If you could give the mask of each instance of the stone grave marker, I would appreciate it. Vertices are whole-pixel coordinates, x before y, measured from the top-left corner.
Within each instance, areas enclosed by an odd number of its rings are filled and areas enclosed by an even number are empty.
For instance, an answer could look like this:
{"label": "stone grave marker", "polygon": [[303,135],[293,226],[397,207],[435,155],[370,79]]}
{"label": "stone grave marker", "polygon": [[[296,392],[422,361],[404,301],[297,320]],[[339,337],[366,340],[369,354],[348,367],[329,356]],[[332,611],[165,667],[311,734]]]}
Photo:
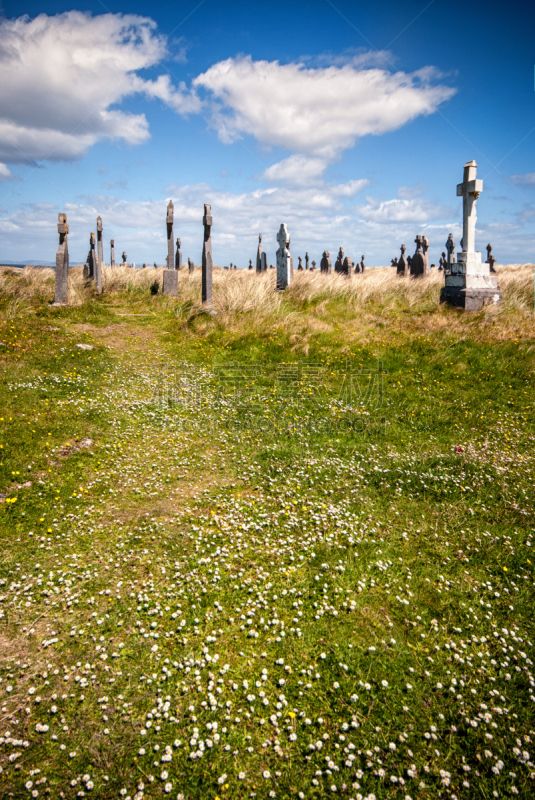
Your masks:
{"label": "stone grave marker", "polygon": [[446,269],[447,267],[447,261],[446,254],[447,253],[443,252],[439,261],[439,264],[438,271],[442,271]]}
{"label": "stone grave marker", "polygon": [[445,244],[447,255],[447,261],[448,265],[455,263],[455,243],[453,239],[453,235],[454,234],[450,233],[447,240]]}
{"label": "stone grave marker", "polygon": [[322,273],[330,274],[332,269],[332,263],[329,251],[323,251],[322,258],[320,264],[320,269]]}
{"label": "stone grave marker", "polygon": [[166,221],[167,235],[167,245],[166,268],[169,270],[174,270],[174,206],[172,200],[170,200],[167,207]]}
{"label": "stone grave marker", "polygon": [[344,251],[342,246],[340,246],[337,258],[335,264],[335,272],[340,274],[343,270]]}
{"label": "stone grave marker", "polygon": [[279,290],[284,290],[291,284],[292,274],[292,263],[290,251],[290,237],[285,223],[282,223],[277,236],[277,240],[279,247],[276,252],[277,272],[277,277],[276,288]]}
{"label": "stone grave marker", "polygon": [[299,256],[298,259],[298,271],[303,271],[304,267],[302,262],[303,260],[301,256]]}
{"label": "stone grave marker", "polygon": [[262,252],[261,257],[261,270],[262,272],[266,271],[268,267],[267,262],[267,254],[264,252]]}
{"label": "stone grave marker", "polygon": [[360,267],[360,272],[363,273],[364,273],[365,269],[365,264],[364,259],[365,261],[365,257],[363,254],[361,257],[361,261],[359,265]]}
{"label": "stone grave marker", "polygon": [[346,276],[347,278],[351,278],[353,270],[353,264],[352,260],[349,256],[345,256],[342,266],[342,274]]}
{"label": "stone grave marker", "polygon": [[262,233],[259,233],[259,238],[257,251],[256,262],[256,272],[258,273],[262,271]]}
{"label": "stone grave marker", "polygon": [[305,269],[308,270],[309,270],[309,255],[307,251],[305,254]]}
{"label": "stone grave marker", "polygon": [[493,255],[492,254],[492,245],[489,243],[486,248],[487,252],[487,258],[486,263],[490,264],[489,265],[490,271],[492,273],[496,273],[496,269],[495,271],[494,265],[496,261]]}
{"label": "stone grave marker", "polygon": [[194,264],[190,257],[188,257],[188,269],[189,273],[193,273],[194,269]]}
{"label": "stone grave marker", "polygon": [[112,238],[110,241],[110,263],[111,267],[115,267],[115,254],[114,241]]}
{"label": "stone grave marker", "polygon": [[69,264],[68,241],[68,230],[67,215],[63,213],[58,213],[58,219],[57,228],[59,236],[59,244],[56,256],[54,305],[65,305],[68,301],[68,280]]}
{"label": "stone grave marker", "polygon": [[122,254],[122,266],[126,266],[127,259],[127,255],[125,251],[123,251]]}
{"label": "stone grave marker", "polygon": [[211,232],[211,228],[213,221],[211,213],[211,204],[204,204],[204,214],[203,218],[204,234],[202,257],[202,304],[211,305],[212,301],[212,274],[213,270]]}
{"label": "stone grave marker", "polygon": [[103,228],[101,216],[97,216],[97,255],[99,262],[101,265],[104,263],[103,254]]}
{"label": "stone grave marker", "polygon": [[250,259],[249,264],[249,265],[248,269],[251,270],[253,269],[252,259]]}
{"label": "stone grave marker", "polygon": [[450,263],[450,270],[445,275],[445,284],[441,292],[441,301],[468,310],[479,311],[486,302],[499,303],[502,299],[502,294],[498,287],[497,276],[490,273],[490,264],[481,262],[481,253],[475,251],[475,232],[477,216],[476,203],[483,190],[483,181],[477,178],[477,165],[474,159],[464,165],[463,182],[457,185],[457,196],[463,197],[463,223],[462,252],[457,254],[457,263]]}
{"label": "stone grave marker", "polygon": [[412,277],[424,277],[426,274],[426,266],[423,251],[423,237],[418,234],[415,240],[416,246],[416,250],[411,261],[410,273]]}
{"label": "stone grave marker", "polygon": [[182,267],[182,260],[181,243],[181,239],[177,237],[176,242],[175,265],[175,269],[178,270]]}
{"label": "stone grave marker", "polygon": [[316,266],[316,262],[314,259],[312,262],[311,271],[315,271]]}
{"label": "stone grave marker", "polygon": [[409,265],[406,256],[405,257],[406,248],[405,244],[402,244],[400,250],[401,248],[401,254],[397,264],[397,275],[407,275],[409,271]]}

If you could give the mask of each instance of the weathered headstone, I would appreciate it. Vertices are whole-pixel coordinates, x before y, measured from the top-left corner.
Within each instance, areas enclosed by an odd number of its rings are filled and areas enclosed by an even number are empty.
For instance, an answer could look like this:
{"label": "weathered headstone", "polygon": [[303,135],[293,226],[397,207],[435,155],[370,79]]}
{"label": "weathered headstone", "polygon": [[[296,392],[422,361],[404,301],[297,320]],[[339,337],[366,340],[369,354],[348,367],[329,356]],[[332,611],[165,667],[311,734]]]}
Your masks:
{"label": "weathered headstone", "polygon": [[167,248],[166,267],[169,271],[174,269],[174,206],[172,200],[170,200],[167,207],[166,221],[167,235]]}
{"label": "weathered headstone", "polygon": [[446,269],[447,269],[447,261],[446,254],[447,253],[443,252],[439,261],[439,264],[438,271],[442,271]]}
{"label": "weathered headstone", "polygon": [[202,257],[202,304],[211,305],[212,301],[212,273],[213,269],[212,254],[211,229],[213,222],[210,204],[204,204],[204,214],[203,219],[204,233]]}
{"label": "weathered headstone", "polygon": [[88,278],[96,281],[97,292],[100,294],[102,290],[102,274],[101,265],[98,259],[96,244],[95,234],[91,232],[90,239],[90,249],[88,259]]}
{"label": "weathered headstone", "polygon": [[101,265],[104,263],[103,254],[103,228],[101,216],[97,216],[97,253],[98,259]]}
{"label": "weathered headstone", "polygon": [[181,238],[177,238],[176,241],[175,267],[176,270],[179,270],[182,266]]}
{"label": "weathered headstone", "polygon": [[316,266],[316,262],[314,259],[312,262],[311,271],[315,271]]}
{"label": "weathered headstone", "polygon": [[303,271],[304,267],[302,262],[303,260],[301,256],[299,256],[298,259],[298,271]]}
{"label": "weathered headstone", "polygon": [[279,247],[276,252],[277,270],[277,279],[276,288],[279,290],[284,290],[291,284],[292,272],[292,264],[290,250],[290,237],[285,223],[282,223],[277,236],[277,240]]}
{"label": "weathered headstone", "polygon": [[365,262],[364,264],[365,255],[362,255],[361,257],[361,261],[359,265],[360,267],[360,272],[363,273],[364,273],[365,269]]}
{"label": "weathered headstone", "polygon": [[335,264],[335,272],[340,274],[343,270],[344,251],[342,246],[340,246],[337,258]]}
{"label": "weathered headstone", "polygon": [[58,219],[57,228],[59,236],[59,244],[56,256],[54,304],[61,305],[67,304],[68,300],[68,279],[69,265],[68,242],[68,230],[67,215],[63,213],[58,213]]}
{"label": "weathered headstone", "polygon": [[261,257],[261,270],[262,272],[266,271],[268,267],[267,262],[267,254],[264,252],[262,252]]}
{"label": "weathered headstone", "polygon": [[392,259],[391,260],[391,266],[395,268],[397,268],[398,263],[398,259],[397,256]]}
{"label": "weathered headstone", "polygon": [[409,275],[410,273],[412,262],[412,257],[409,255],[407,258],[407,262],[409,270]]}
{"label": "weathered headstone", "polygon": [[410,271],[411,277],[424,277],[426,274],[426,266],[423,254],[423,238],[421,235],[417,235],[415,242],[417,247],[411,261]]}
{"label": "weathered headstone", "polygon": [[153,262],[153,267],[157,269],[158,267],[157,262]]}
{"label": "weathered headstone", "polygon": [[188,257],[188,269],[189,273],[193,273],[194,271],[194,264],[190,257]]}
{"label": "weathered headstone", "polygon": [[406,257],[405,256],[406,247],[405,244],[402,244],[400,250],[401,248],[401,254],[397,264],[397,275],[407,275],[409,271],[409,265]]}
{"label": "weathered headstone", "polygon": [[127,259],[127,255],[125,251],[123,251],[122,254],[122,265],[125,266],[126,266]]}
{"label": "weathered headstone", "polygon": [[258,273],[262,271],[262,233],[259,234],[259,239],[257,251],[256,262],[256,272]]}
{"label": "weathered headstone", "polygon": [[142,269],[146,269],[147,267],[147,263],[144,262],[142,265]]}
{"label": "weathered headstone", "polygon": [[163,294],[174,297],[178,297],[178,270],[174,269],[164,269],[163,274],[163,283],[162,288]]}
{"label": "weathered headstone", "polygon": [[455,263],[455,243],[453,239],[453,235],[454,234],[450,233],[447,240],[445,244],[447,255],[447,262],[449,265]]}
{"label": "weathered headstone", "polygon": [[492,245],[489,243],[486,248],[487,252],[487,258],[486,263],[490,264],[489,265],[490,271],[492,273],[496,273],[496,271],[494,267],[496,260],[492,254]]}
{"label": "weathered headstone", "polygon": [[475,161],[465,163],[462,183],[457,185],[457,196],[463,196],[463,227],[462,252],[457,254],[457,263],[450,263],[450,271],[445,274],[445,284],[441,292],[441,301],[468,310],[480,310],[486,302],[497,303],[501,302],[502,294],[498,287],[497,276],[490,273],[490,264],[481,262],[481,253],[475,251],[476,202],[483,189],[483,181],[477,178],[477,165]]}
{"label": "weathered headstone", "polygon": [[114,241],[112,238],[110,241],[110,263],[111,267],[115,267],[115,256]]}
{"label": "weathered headstone", "polygon": [[347,255],[344,259],[342,266],[342,274],[350,278],[351,278],[353,270],[353,264],[352,259]]}
{"label": "weathered headstone", "polygon": [[428,254],[429,246],[429,241],[427,237],[423,235],[422,242],[422,253],[424,260],[425,267],[424,274],[427,274],[429,267],[429,258]]}
{"label": "weathered headstone", "polygon": [[327,274],[331,273],[332,266],[332,262],[330,258],[330,254],[329,251],[323,251],[322,258],[320,264],[320,268],[321,272]]}
{"label": "weathered headstone", "polygon": [[309,270],[309,255],[307,251],[305,254],[305,269],[308,270]]}
{"label": "weathered headstone", "polygon": [[252,258],[251,260],[250,258],[249,265],[248,269],[250,270],[253,270]]}

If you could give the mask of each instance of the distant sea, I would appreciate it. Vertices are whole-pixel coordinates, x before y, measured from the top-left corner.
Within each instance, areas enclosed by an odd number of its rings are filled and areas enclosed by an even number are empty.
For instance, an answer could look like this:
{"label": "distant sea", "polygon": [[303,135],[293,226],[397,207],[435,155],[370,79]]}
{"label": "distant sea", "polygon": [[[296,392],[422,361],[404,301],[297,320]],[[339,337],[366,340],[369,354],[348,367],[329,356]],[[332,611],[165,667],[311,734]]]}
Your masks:
{"label": "distant sea", "polygon": [[[7,267],[22,268],[27,266],[44,267],[55,267],[55,262],[45,261],[36,261],[16,262],[2,261],[0,258],[0,267]],[[83,264],[70,263],[69,267],[83,266]]]}

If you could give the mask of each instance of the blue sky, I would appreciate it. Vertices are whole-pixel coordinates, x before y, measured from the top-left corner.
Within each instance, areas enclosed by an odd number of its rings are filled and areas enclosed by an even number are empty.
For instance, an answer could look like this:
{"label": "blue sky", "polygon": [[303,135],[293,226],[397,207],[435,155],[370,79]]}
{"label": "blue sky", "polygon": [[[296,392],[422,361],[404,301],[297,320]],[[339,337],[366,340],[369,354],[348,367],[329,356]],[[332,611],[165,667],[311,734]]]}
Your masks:
{"label": "blue sky", "polygon": [[492,242],[498,263],[533,262],[535,245],[535,5],[491,2],[351,2],[344,0],[245,2],[180,2],[151,4],[135,1],[128,3],[88,2],[71,4],[4,1],[0,12],[0,261],[54,260],[58,211],[68,213],[71,262],[84,260],[98,213],[103,219],[106,258],[112,237],[118,254],[125,249],[131,262],[165,263],[165,208],[170,197],[175,205],[175,236],[181,236],[184,256],[201,262],[203,202],[212,203],[214,263],[246,266],[255,256],[259,231],[270,262],[274,263],[278,226],[287,222],[294,258],[306,252],[318,263],[325,248],[335,253],[341,244],[355,262],[363,253],[370,265],[388,264],[403,242],[412,253],[417,233],[429,236],[431,260],[437,263],[450,230],[461,241],[461,211],[455,190],[465,162],[475,158],[485,188],[478,202],[477,250]]}

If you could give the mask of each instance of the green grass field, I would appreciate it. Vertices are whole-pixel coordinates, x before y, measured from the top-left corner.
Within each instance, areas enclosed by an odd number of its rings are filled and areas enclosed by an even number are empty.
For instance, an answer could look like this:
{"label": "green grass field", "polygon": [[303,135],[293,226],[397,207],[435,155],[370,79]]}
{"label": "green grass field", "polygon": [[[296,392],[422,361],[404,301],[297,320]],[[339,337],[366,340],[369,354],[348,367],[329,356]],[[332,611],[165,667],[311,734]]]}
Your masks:
{"label": "green grass field", "polygon": [[5,271],[0,277],[0,648],[0,796],[8,798],[298,798],[478,798],[535,797],[534,499],[535,433],[533,267],[499,270],[505,304],[473,315],[438,306],[440,274],[422,283],[371,270],[348,290],[342,278],[302,275],[282,298],[254,275],[217,274],[213,316],[203,313],[197,300],[199,276],[182,277],[177,301],[149,292],[157,271],[107,289],[99,299],[79,282],[77,306],[54,309],[52,272]]}

